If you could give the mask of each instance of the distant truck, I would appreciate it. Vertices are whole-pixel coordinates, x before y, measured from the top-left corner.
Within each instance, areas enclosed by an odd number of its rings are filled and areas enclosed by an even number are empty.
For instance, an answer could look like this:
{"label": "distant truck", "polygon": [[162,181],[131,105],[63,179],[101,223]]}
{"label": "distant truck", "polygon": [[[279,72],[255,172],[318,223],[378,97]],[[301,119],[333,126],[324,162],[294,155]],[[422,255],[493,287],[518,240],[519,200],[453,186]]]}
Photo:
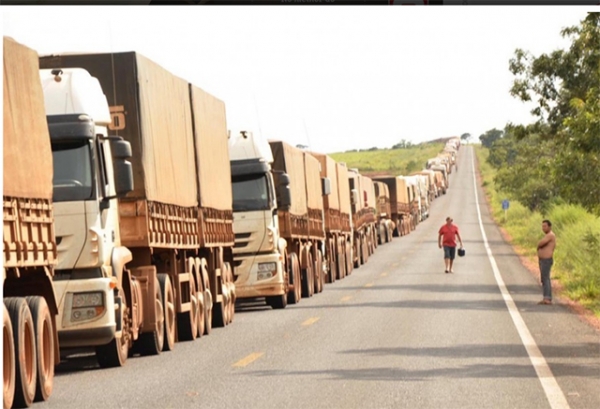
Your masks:
{"label": "distant truck", "polygon": [[[374,188],[372,188],[372,180],[360,174],[357,169],[349,169],[348,176],[351,195],[351,204],[353,223],[353,257],[354,267],[357,268],[366,263],[371,253],[371,249],[373,245],[376,220],[374,196]],[[369,202],[369,197],[373,198]],[[372,189],[373,193],[369,193]]]}
{"label": "distant truck", "polygon": [[[289,190],[291,197],[291,203],[287,206],[278,207],[278,212],[280,235],[286,240],[288,253],[298,260],[290,260],[290,264],[298,263],[301,271],[301,288],[298,287],[298,281],[293,282],[295,292],[300,289],[303,297],[310,297],[316,292],[322,292],[325,281],[326,261],[326,240],[323,197],[331,194],[331,183],[329,177],[322,178],[319,161],[309,153],[292,146],[282,141],[269,141],[274,160],[273,165],[275,185],[285,185],[289,181]],[[282,177],[285,173],[288,177]]]}
{"label": "distant truck", "polygon": [[337,163],[329,156],[322,154],[311,152],[314,157],[318,159],[321,167],[321,177],[329,179],[331,186],[331,194],[323,196],[324,202],[325,229],[327,238],[328,269],[327,282],[332,283],[337,279],[341,279],[350,273],[353,267],[352,258],[352,226],[350,192],[348,180],[348,170],[344,164]]}
{"label": "distant truck", "polygon": [[[64,166],[64,182],[59,183],[55,174],[55,195],[63,196],[62,232],[56,231],[60,240],[58,282],[64,298],[59,310],[63,321],[60,330],[61,347],[94,347],[101,367],[122,366],[130,353],[153,354],[172,349],[176,340],[190,340],[210,332],[213,326],[224,326],[233,320],[235,296],[232,267],[234,241],[230,173],[224,103],[172,74],[140,54],[128,52],[111,54],[76,54],[41,57],[40,64],[46,70],[46,107],[55,117],[49,117],[55,157],[69,148],[72,166]],[[87,309],[76,312],[81,304]]]}
{"label": "distant truck", "polygon": [[318,160],[306,152],[281,141],[267,141],[249,131],[229,131],[229,146],[233,193],[235,240],[234,254],[236,293],[238,299],[264,297],[268,305],[275,309],[285,308],[289,304],[296,304],[304,297],[309,297],[322,290],[325,282],[327,253],[323,197],[329,194],[329,178],[321,178]]}
{"label": "distant truck", "polygon": [[391,218],[391,206],[389,188],[385,183],[373,180],[377,202],[377,215],[378,219],[377,232],[377,240],[380,245],[392,241],[393,233],[396,227]]}
{"label": "distant truck", "polygon": [[52,191],[53,162],[39,71],[38,57],[36,52],[8,37],[3,37],[4,68],[3,73],[3,156],[4,162],[3,185],[3,298],[4,302],[3,323],[3,369],[4,387],[3,402],[4,408],[19,407],[29,407],[33,401],[47,400],[53,391],[54,367],[59,361],[59,355],[56,318],[58,312],[52,280],[57,258]]}

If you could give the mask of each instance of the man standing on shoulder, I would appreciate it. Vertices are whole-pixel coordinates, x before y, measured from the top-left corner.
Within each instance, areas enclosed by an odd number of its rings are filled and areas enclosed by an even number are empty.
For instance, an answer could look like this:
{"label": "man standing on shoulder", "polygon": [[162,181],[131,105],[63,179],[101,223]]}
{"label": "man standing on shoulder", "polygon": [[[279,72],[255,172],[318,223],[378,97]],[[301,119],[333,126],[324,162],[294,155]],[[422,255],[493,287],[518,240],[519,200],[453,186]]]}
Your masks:
{"label": "man standing on shoulder", "polygon": [[460,237],[458,226],[453,224],[453,219],[447,216],[446,223],[440,229],[438,239],[439,248],[443,247],[444,253],[445,267],[446,265],[445,273],[453,273],[453,263],[456,253],[456,236],[459,240],[462,249],[463,245],[461,235]]}
{"label": "man standing on shoulder", "polygon": [[539,241],[537,248],[541,278],[543,289],[543,300],[537,304],[552,304],[552,294],[550,274],[553,263],[553,254],[556,244],[556,238],[554,232],[552,232],[552,223],[548,220],[543,220],[542,225],[542,229],[545,234],[544,238]]}

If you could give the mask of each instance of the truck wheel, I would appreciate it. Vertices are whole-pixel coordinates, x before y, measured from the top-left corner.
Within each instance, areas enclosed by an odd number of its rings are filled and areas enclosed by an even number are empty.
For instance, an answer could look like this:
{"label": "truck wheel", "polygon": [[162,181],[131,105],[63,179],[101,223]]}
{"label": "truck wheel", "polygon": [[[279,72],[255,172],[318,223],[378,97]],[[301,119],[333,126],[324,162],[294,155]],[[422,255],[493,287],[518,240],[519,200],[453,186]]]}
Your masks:
{"label": "truck wheel", "polygon": [[196,338],[198,330],[197,326],[198,312],[198,302],[196,296],[197,291],[194,278],[194,274],[191,273],[189,283],[189,291],[190,309],[189,311],[177,314],[177,326],[179,338],[179,341],[192,341]]}
{"label": "truck wheel", "polygon": [[9,313],[5,304],[4,303],[3,320],[3,379],[4,401],[4,409],[8,409],[12,407],[15,390],[15,350],[13,330]]}
{"label": "truck wheel", "polygon": [[289,257],[289,275],[294,288],[293,292],[288,293],[288,304],[295,304],[299,303],[302,295],[301,290],[301,276],[299,262],[296,253],[291,253]]}
{"label": "truck wheel", "polygon": [[116,337],[107,344],[96,347],[96,355],[99,365],[103,368],[120,367],[124,365],[128,357],[129,349],[129,333],[129,323],[127,301],[122,290],[119,290],[119,295],[122,301],[121,307],[121,337]]}
{"label": "truck wheel", "polygon": [[163,302],[164,332],[164,336],[163,351],[169,351],[173,350],[175,343],[175,327],[176,323],[175,300],[171,283],[168,274],[162,273],[157,275]]}
{"label": "truck wheel", "polygon": [[346,275],[346,265],[347,265],[345,257],[345,250],[343,245],[342,245],[338,253],[336,263],[337,264],[336,269],[336,274],[338,279],[343,279]]}
{"label": "truck wheel", "polygon": [[317,256],[313,265],[313,269],[314,275],[313,274],[314,282],[314,294],[318,294],[322,292],[323,286],[322,279],[323,281],[322,266],[322,259],[320,255],[321,253],[318,249]]}
{"label": "truck wheel", "polygon": [[229,315],[229,323],[233,322],[235,314],[235,303],[236,301],[235,286],[233,278],[233,273],[230,262],[225,262],[225,268],[227,281],[227,285],[229,288],[230,299],[229,308],[230,308]]}
{"label": "truck wheel", "polygon": [[288,298],[287,294],[281,294],[283,295],[266,297],[266,301],[269,306],[270,306],[274,309],[282,309],[286,308],[288,302]]}
{"label": "truck wheel", "polygon": [[225,300],[224,301],[215,303],[214,307],[213,316],[213,321],[212,323],[213,327],[220,328],[225,327],[227,322],[226,310],[226,306],[224,306]]}
{"label": "truck wheel", "polygon": [[352,253],[352,249],[349,243],[347,242],[345,246],[345,254],[346,268],[344,272],[344,277],[351,275],[353,268]]}
{"label": "truck wheel", "polygon": [[28,296],[26,299],[33,319],[36,345],[37,365],[37,383],[35,401],[46,401],[50,396],[53,390],[54,368],[55,364],[54,357],[54,331],[53,324],[49,309],[45,299],[39,296]]}
{"label": "truck wheel", "polygon": [[302,276],[302,298],[309,298],[313,296],[314,292],[314,273],[313,269],[314,267],[312,261],[312,255],[309,255],[307,266],[301,270]]}
{"label": "truck wheel", "polygon": [[28,306],[24,298],[15,297],[13,298],[6,298],[4,301],[9,313],[13,330],[13,340],[15,348],[15,391],[13,403],[14,407],[29,407],[35,398],[37,377],[35,338],[35,333],[33,319]]}
{"label": "truck wheel", "polygon": [[134,346],[136,350],[140,352],[140,354],[144,356],[160,354],[164,346],[164,334],[165,336],[164,327],[164,307],[161,289],[158,279],[155,279],[155,306],[156,326],[154,331],[147,333],[142,333]]}
{"label": "truck wheel", "polygon": [[203,336],[205,332],[205,324],[206,320],[205,316],[206,312],[206,307],[203,288],[200,280],[198,283],[198,291],[196,295],[198,302],[198,310],[197,321],[198,323],[197,327],[198,331],[197,336],[199,338]]}
{"label": "truck wheel", "polygon": [[201,277],[200,280],[202,283],[203,294],[204,312],[204,335],[210,335],[212,328],[212,321],[213,301],[212,294],[210,289],[210,285],[208,273],[208,269],[206,259],[200,259],[200,269],[199,273]]}

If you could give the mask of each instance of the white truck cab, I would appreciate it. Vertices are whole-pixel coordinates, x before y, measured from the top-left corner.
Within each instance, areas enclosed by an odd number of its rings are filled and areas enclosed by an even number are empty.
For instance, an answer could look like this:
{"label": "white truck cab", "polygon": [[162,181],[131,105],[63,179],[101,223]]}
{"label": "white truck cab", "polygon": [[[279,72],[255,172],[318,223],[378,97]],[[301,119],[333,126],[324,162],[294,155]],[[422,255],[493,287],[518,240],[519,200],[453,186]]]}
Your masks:
{"label": "white truck cab", "polygon": [[287,287],[285,263],[286,240],[280,238],[278,220],[278,193],[273,178],[271,165],[274,161],[270,146],[266,140],[248,131],[229,131],[229,147],[232,179],[235,244],[233,252],[236,278],[235,282],[237,298],[265,297],[268,304],[274,308],[286,308],[288,287]]}
{"label": "white truck cab", "polygon": [[108,136],[108,127],[111,121],[108,103],[98,80],[81,68],[67,69],[40,69],[54,162],[53,194],[58,254],[58,264],[55,271],[54,284],[58,306],[57,324],[61,348],[70,347],[95,347],[101,365],[115,355],[115,338],[120,336],[121,322],[120,275],[126,263],[132,260],[131,252],[120,245],[117,198],[133,190],[133,177],[131,164],[127,159],[131,157],[131,148],[129,143],[116,136]]}

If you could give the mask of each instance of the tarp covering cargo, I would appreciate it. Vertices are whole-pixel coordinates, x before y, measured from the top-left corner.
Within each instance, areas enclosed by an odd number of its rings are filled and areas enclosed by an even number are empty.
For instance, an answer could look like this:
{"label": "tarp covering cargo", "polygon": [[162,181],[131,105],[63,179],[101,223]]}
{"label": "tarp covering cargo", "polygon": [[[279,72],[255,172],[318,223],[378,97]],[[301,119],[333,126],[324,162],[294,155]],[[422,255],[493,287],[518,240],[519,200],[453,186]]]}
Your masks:
{"label": "tarp covering cargo", "polygon": [[52,199],[52,184],[53,170],[49,131],[46,119],[43,94],[39,72],[38,56],[36,52],[8,37],[4,37],[3,42],[3,150],[4,165],[3,170],[3,194],[10,197],[48,199]]}
{"label": "tarp covering cargo", "polygon": [[312,153],[313,156],[318,159],[321,167],[321,177],[325,177],[329,178],[331,187],[331,194],[324,196],[324,205],[326,210],[331,209],[340,210],[340,201],[338,185],[338,179],[336,169],[336,162],[330,157],[324,154]]}
{"label": "tarp covering cargo", "polygon": [[228,138],[225,106],[224,102],[211,95],[199,88],[190,84],[190,92],[194,122],[194,133],[197,164],[199,178],[200,206],[222,210],[232,210],[231,170],[229,159]]}
{"label": "tarp covering cargo", "polygon": [[273,169],[277,171],[282,171],[288,174],[290,179],[290,190],[292,199],[292,203],[289,212],[296,216],[305,216],[308,212],[306,190],[304,171],[304,152],[301,150],[281,141],[269,141],[273,155],[274,160],[273,165]]}
{"label": "tarp covering cargo", "polygon": [[364,191],[362,196],[363,202],[364,207],[375,209],[376,207],[376,198],[373,181],[370,177],[362,176],[362,184]]}
{"label": "tarp covering cargo", "polygon": [[319,161],[310,154],[306,152],[303,152],[304,156],[305,174],[306,179],[307,201],[309,209],[323,210],[323,199],[321,181],[321,173]]}
{"label": "tarp covering cargo", "polygon": [[398,202],[400,203],[407,204],[411,203],[412,198],[411,189],[411,188],[408,181],[403,177],[398,177]]}
{"label": "tarp covering cargo", "polygon": [[340,208],[341,212],[347,214],[351,214],[350,191],[348,177],[348,171],[347,167],[336,162],[338,183],[339,188]]}
{"label": "tarp covering cargo", "polygon": [[148,199],[152,201],[186,207],[197,206],[197,191],[191,111],[188,85],[186,81],[175,76],[155,63],[135,52],[124,53],[67,55],[42,57],[39,64],[43,68],[84,68],[99,80],[109,103],[113,121],[109,129],[110,134],[122,136],[131,143],[133,155],[131,159],[134,175],[134,191],[127,197]]}

